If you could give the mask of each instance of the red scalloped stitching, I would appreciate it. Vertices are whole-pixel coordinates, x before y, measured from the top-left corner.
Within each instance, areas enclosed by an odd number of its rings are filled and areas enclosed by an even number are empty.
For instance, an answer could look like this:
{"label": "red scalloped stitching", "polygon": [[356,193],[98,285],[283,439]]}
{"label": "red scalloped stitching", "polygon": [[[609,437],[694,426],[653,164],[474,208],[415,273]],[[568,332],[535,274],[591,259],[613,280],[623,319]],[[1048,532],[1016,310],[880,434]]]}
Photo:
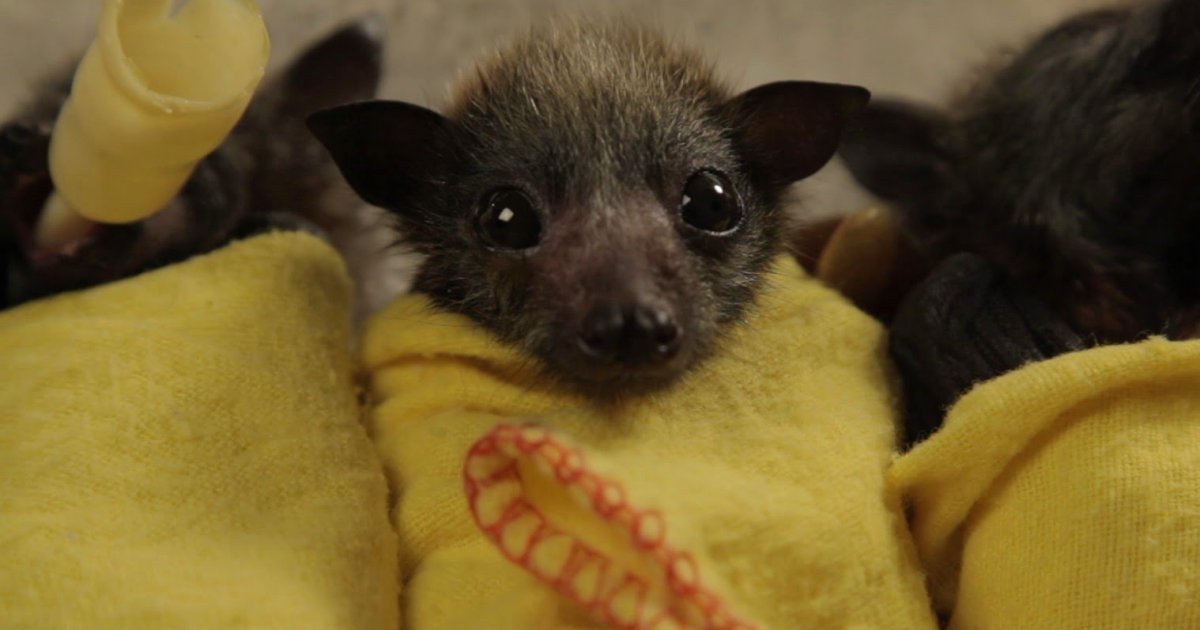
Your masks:
{"label": "red scalloped stitching", "polygon": [[[635,509],[627,500],[622,486],[589,470],[581,451],[560,441],[540,426],[501,424],[475,443],[469,451],[463,469],[464,486],[471,513],[478,527],[508,559],[571,600],[620,629],[639,630],[700,626],[711,630],[752,630],[756,627],[736,617],[721,598],[702,586],[697,566],[691,555],[667,545],[665,521],[659,511]],[[627,572],[613,580],[617,586],[601,593],[599,589],[615,566],[611,558],[550,524],[543,513],[525,499],[522,491],[515,491],[495,522],[485,523],[480,513],[480,503],[502,487],[523,489],[517,466],[517,458],[530,458],[547,466],[567,492],[580,492],[597,516],[627,531],[632,544],[663,567],[668,587],[676,599],[661,610],[647,608],[649,586],[640,576]],[[539,547],[566,539],[570,546],[565,562],[555,572],[547,573],[532,560]],[[619,619],[612,601],[618,596],[635,598],[633,619]],[[576,592],[576,579],[583,571],[593,571],[592,592]],[[505,534],[516,531],[519,550],[506,543]],[[529,527],[532,522],[533,530],[525,537],[512,527]]]}

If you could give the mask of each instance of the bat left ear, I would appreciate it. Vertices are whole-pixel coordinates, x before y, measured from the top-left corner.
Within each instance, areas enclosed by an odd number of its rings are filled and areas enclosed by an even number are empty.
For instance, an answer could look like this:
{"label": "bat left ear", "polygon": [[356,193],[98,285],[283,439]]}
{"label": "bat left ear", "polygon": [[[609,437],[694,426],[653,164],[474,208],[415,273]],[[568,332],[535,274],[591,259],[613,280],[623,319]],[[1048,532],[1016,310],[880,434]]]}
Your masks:
{"label": "bat left ear", "polygon": [[1129,80],[1135,85],[1160,88],[1159,83],[1184,81],[1191,82],[1200,70],[1200,20],[1200,3],[1196,0],[1167,0],[1153,16],[1156,21],[1153,38],[1138,55],[1129,73]]}
{"label": "bat left ear", "polygon": [[455,152],[450,136],[449,121],[437,113],[412,104],[382,100],[372,100],[321,110],[308,117],[307,122],[310,131],[325,147],[348,183],[366,203],[394,211],[404,216],[415,210],[408,202],[418,191],[439,186],[451,169]]}
{"label": "bat left ear", "polygon": [[754,172],[766,177],[773,185],[784,186],[807,177],[821,169],[835,154],[843,130],[855,115],[865,108],[870,99],[869,91],[861,87],[837,84],[799,81],[788,81],[762,85],[741,94],[726,104],[725,110],[737,132],[736,139],[740,153]]}

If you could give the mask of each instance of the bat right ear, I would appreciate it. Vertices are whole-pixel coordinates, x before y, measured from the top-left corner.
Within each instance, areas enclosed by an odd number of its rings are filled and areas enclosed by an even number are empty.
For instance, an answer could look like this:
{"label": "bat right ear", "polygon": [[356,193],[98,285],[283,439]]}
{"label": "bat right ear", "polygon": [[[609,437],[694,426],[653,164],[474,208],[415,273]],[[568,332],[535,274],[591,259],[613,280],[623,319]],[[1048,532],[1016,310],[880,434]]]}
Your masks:
{"label": "bat right ear", "polygon": [[419,191],[442,183],[449,172],[454,158],[448,120],[437,113],[412,104],[391,101],[375,100],[334,107],[312,114],[307,120],[308,128],[327,149],[350,186],[368,203],[402,213],[407,210],[406,201]]}
{"label": "bat right ear", "polygon": [[302,117],[313,112],[340,104],[375,98],[381,80],[385,31],[383,18],[376,14],[368,14],[346,24],[309,48],[297,57],[286,70],[280,88],[282,92],[280,106],[286,113]]}
{"label": "bat right ear", "polygon": [[945,188],[952,180],[953,161],[944,145],[944,136],[950,125],[942,113],[933,110],[895,101],[876,101],[860,113],[843,134],[838,153],[855,179],[870,192],[884,200],[904,206],[922,206],[934,191]]}
{"label": "bat right ear", "polygon": [[805,81],[782,81],[758,86],[739,95],[727,103],[724,108],[737,132],[739,148],[751,169],[775,185],[787,185],[805,178],[818,171],[834,156],[840,135],[848,122],[869,102],[870,94],[866,89],[855,86]]}
{"label": "bat right ear", "polygon": [[1200,3],[1195,0],[1169,0],[1157,9],[1154,17],[1156,21],[1153,38],[1137,57],[1129,73],[1129,80],[1135,85],[1154,87],[1160,83],[1183,82],[1191,83],[1200,70],[1200,39],[1197,35],[1200,30]]}

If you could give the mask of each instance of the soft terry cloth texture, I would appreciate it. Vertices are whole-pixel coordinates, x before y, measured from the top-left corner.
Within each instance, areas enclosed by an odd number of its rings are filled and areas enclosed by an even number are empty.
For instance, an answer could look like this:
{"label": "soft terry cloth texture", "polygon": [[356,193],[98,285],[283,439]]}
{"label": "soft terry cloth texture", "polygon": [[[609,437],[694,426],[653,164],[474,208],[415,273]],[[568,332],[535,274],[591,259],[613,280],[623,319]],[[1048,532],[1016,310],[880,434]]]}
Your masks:
{"label": "soft terry cloth texture", "polygon": [[705,627],[922,629],[935,627],[897,502],[885,496],[885,473],[896,441],[894,392],[879,326],[785,260],[777,267],[760,307],[715,356],[666,393],[607,407],[593,406],[536,377],[526,360],[460,316],[435,311],[422,296],[406,297],[373,318],[364,343],[364,359],[372,377],[372,431],[397,495],[392,517],[400,536],[403,627],[414,630],[462,628],[512,629],[601,627],[600,618],[622,627]]}
{"label": "soft terry cloth texture", "polygon": [[312,236],[290,234],[258,237],[204,257],[112,285],[34,303],[0,315],[0,624],[7,628],[267,628],[310,629],[391,628],[396,626],[395,540],[387,521],[385,481],[362,426],[350,378],[348,279],[336,253]]}
{"label": "soft terry cloth texture", "polygon": [[912,502],[915,534],[940,609],[952,613],[952,629],[1200,629],[1200,342],[1172,342],[1154,339],[1135,345],[1104,347],[1037,363],[976,387],[951,409],[943,429],[897,462],[891,478]]}

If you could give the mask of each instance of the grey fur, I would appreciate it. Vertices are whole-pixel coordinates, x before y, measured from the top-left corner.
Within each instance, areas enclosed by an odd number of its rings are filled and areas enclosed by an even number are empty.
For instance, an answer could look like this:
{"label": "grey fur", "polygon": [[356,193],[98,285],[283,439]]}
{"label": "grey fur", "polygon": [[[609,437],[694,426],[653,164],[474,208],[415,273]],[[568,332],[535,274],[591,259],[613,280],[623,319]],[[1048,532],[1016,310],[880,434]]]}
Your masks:
{"label": "grey fur", "polygon": [[[753,300],[769,261],[779,250],[784,217],[779,202],[786,185],[817,170],[831,157],[842,123],[868,100],[864,89],[796,82],[736,97],[697,53],[672,43],[655,31],[622,22],[560,22],[534,30],[481,62],[457,87],[444,117],[411,105],[383,102],[361,103],[317,114],[309,123],[364,199],[395,211],[404,242],[426,256],[415,285],[443,307],[471,317],[504,339],[539,357],[549,373],[587,391],[610,395],[668,383],[710,352],[722,329],[739,318]],[[680,352],[669,363],[638,371],[593,364],[576,351],[577,330],[588,309],[605,300],[656,303],[675,315],[686,335]],[[501,187],[519,187],[540,207],[546,229],[536,250],[498,253],[482,244],[472,225],[476,209],[488,192]],[[745,219],[733,238],[713,237],[688,228],[679,217],[680,195],[689,176],[703,168],[727,173],[744,205]]]}
{"label": "grey fur", "polygon": [[1200,310],[1200,106],[1200,1],[1171,0],[1087,13],[1064,22],[1006,59],[945,113],[902,103],[875,103],[843,144],[842,153],[861,183],[899,208],[910,232],[935,259],[963,250],[983,254],[1021,279],[1081,332],[1101,341],[1124,341],[1159,332],[1184,337],[1195,334]]}

